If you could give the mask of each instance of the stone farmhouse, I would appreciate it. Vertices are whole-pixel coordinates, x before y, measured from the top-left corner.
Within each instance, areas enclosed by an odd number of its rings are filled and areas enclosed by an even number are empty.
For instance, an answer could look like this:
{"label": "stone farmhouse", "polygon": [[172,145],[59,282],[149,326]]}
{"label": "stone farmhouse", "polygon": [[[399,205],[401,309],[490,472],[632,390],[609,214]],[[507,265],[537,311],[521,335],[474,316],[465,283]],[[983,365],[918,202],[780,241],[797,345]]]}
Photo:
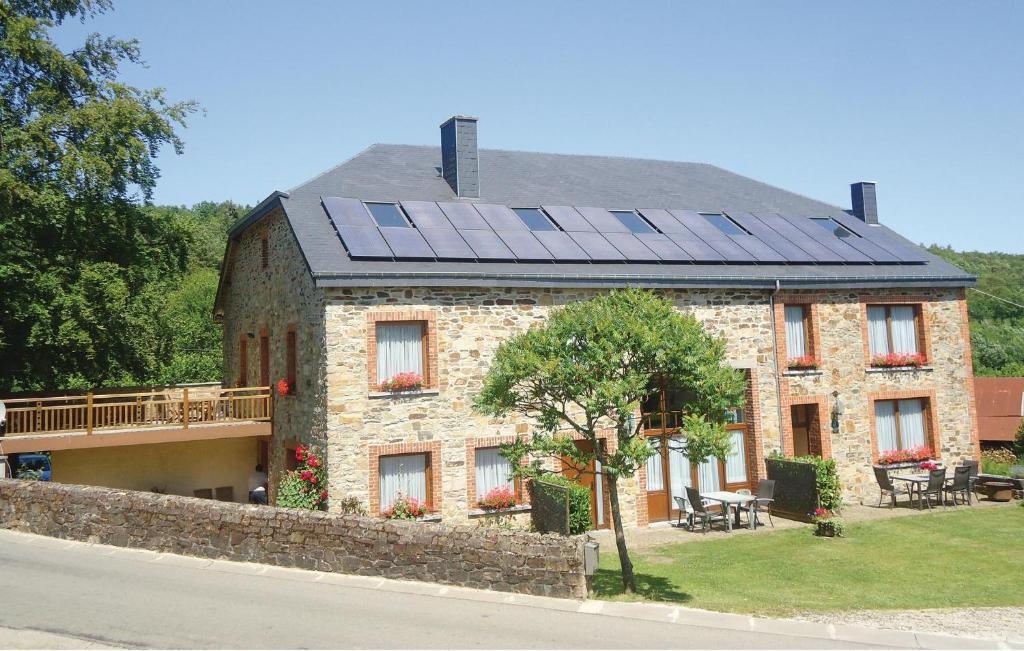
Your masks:
{"label": "stone farmhouse", "polygon": [[[528,421],[483,419],[470,408],[499,341],[543,321],[551,309],[625,285],[653,288],[727,341],[730,363],[747,375],[747,399],[731,413],[734,452],[727,460],[695,465],[665,444],[677,434],[682,398],[667,379],[638,415],[658,453],[623,489],[623,518],[630,527],[676,518],[673,499],[688,484],[707,490],[756,486],[771,452],[835,458],[847,499],[875,498],[872,464],[883,452],[927,445],[949,464],[979,453],[965,289],[975,278],[923,250],[879,222],[874,183],[854,183],[851,211],[805,197],[706,164],[482,149],[477,148],[477,118],[455,116],[441,126],[441,147],[376,144],[289,192],[274,191],[231,230],[215,310],[224,325],[225,386],[269,386],[285,378],[291,389],[273,400],[273,434],[270,448],[271,494],[299,442],[326,449],[331,504],[354,495],[376,513],[386,509],[399,493],[420,498],[445,522],[488,521],[476,503],[489,489],[507,484],[508,468],[495,446],[531,431]],[[606,496],[599,473],[590,482],[596,523],[608,527]],[[419,374],[423,386],[407,393],[385,392],[386,382],[402,372]]]}

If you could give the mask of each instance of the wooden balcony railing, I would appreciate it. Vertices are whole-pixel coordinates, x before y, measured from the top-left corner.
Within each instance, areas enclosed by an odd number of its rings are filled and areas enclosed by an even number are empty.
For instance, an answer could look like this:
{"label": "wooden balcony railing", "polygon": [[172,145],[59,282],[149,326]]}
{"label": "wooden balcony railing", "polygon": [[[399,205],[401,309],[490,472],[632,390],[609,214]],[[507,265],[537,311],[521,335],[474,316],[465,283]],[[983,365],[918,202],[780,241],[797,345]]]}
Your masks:
{"label": "wooden balcony railing", "polygon": [[668,411],[666,412],[655,412],[645,413],[641,415],[642,421],[643,430],[678,430],[682,425],[684,412],[680,411]]}
{"label": "wooden balcony railing", "polygon": [[240,421],[268,421],[271,417],[271,392],[269,387],[224,388],[200,386],[162,389],[144,393],[98,394],[36,398],[7,399],[6,436],[14,436],[77,433],[91,434],[98,430],[130,429],[175,426],[187,429],[192,424],[210,424]]}

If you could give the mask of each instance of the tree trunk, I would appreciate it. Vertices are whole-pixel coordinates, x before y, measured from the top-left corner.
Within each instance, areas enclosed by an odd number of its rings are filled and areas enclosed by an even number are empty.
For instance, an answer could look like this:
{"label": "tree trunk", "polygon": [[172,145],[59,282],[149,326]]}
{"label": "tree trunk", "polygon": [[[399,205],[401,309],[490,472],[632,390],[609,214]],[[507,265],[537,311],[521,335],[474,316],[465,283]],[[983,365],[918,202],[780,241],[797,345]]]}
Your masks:
{"label": "tree trunk", "polygon": [[618,495],[617,476],[610,474],[607,477],[611,511],[617,548],[621,570],[624,592],[631,594],[636,592],[635,580],[631,561],[628,554],[623,528]]}

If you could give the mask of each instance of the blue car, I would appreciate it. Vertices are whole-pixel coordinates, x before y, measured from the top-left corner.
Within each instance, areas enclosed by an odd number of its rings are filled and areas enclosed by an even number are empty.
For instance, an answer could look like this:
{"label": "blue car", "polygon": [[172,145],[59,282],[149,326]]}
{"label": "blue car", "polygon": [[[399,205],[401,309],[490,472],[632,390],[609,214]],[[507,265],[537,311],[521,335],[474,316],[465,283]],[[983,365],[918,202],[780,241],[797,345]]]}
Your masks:
{"label": "blue car", "polygon": [[14,469],[14,475],[17,479],[24,473],[38,474],[37,480],[46,481],[50,481],[52,475],[50,457],[44,454],[34,453],[30,454],[20,454],[16,461]]}

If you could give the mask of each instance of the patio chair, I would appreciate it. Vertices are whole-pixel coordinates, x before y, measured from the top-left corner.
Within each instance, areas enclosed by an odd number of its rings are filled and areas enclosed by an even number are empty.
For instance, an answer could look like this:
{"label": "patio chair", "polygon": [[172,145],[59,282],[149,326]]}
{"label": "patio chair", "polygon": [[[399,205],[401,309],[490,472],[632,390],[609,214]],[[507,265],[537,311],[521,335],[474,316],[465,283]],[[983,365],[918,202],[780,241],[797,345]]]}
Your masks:
{"label": "patio chair", "polygon": [[[771,508],[774,502],[774,496],[775,480],[762,479],[758,483],[756,499],[748,504],[739,506],[741,511],[747,511],[748,519],[752,517],[757,518],[757,513],[762,513],[766,514],[772,527],[774,527],[774,523],[771,514]],[[749,494],[750,490],[745,492]],[[737,491],[741,493],[744,491]]]}
{"label": "patio chair", "polygon": [[677,521],[677,526],[682,526],[682,521],[684,513],[686,517],[686,527],[691,530],[693,529],[694,511],[686,497],[674,496],[674,500],[676,504],[679,514]]}
{"label": "patio chair", "polygon": [[979,462],[975,459],[967,459],[962,461],[961,466],[966,467],[970,469],[969,478],[969,491],[977,497],[976,485],[979,472]]}
{"label": "patio chair", "polygon": [[724,510],[720,513],[715,513],[709,510],[697,489],[690,487],[686,487],[687,499],[692,508],[693,512],[692,516],[693,522],[691,529],[695,526],[696,519],[700,519],[702,526],[702,533],[706,533],[707,529],[713,522],[718,521],[724,522],[729,515]]}
{"label": "patio chair", "polygon": [[879,508],[887,493],[890,498],[890,508],[896,507],[897,495],[907,495],[909,500],[911,497],[908,487],[894,484],[888,473],[884,468],[874,467],[874,472],[880,491],[880,496],[878,506]]}
{"label": "patio chair", "polygon": [[926,503],[930,511],[932,507],[931,498],[933,495],[938,497],[941,505],[945,508],[945,503],[944,490],[946,482],[946,476],[944,468],[929,471],[929,478],[927,484],[923,486],[919,489],[919,505],[923,508],[924,503]]}
{"label": "patio chair", "polygon": [[945,484],[944,489],[944,493],[950,495],[955,507],[957,504],[957,495],[963,495],[967,504],[971,505],[970,467],[966,466],[956,467],[954,473],[954,477]]}

